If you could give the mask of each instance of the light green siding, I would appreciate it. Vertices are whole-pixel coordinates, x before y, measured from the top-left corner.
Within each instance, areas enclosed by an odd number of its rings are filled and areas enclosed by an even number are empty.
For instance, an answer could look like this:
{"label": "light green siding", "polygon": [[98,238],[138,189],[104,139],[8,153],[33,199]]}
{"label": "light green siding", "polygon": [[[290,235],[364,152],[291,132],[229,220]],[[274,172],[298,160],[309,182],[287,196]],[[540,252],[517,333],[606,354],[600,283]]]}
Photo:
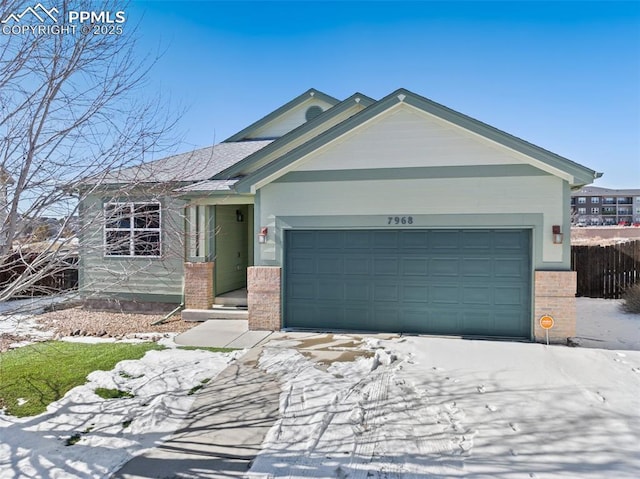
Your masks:
{"label": "light green siding", "polygon": [[[85,296],[98,297],[118,297],[122,299],[141,298],[140,301],[157,300],[168,297],[173,302],[182,297],[184,254],[184,202],[166,197],[157,197],[151,198],[141,193],[134,197],[111,197],[91,196],[83,201],[81,209],[81,219],[83,226],[80,244],[81,269],[80,280],[81,293]],[[158,258],[139,257],[131,258],[104,257],[104,225],[103,206],[106,201],[150,201],[161,201],[162,257]]]}
{"label": "light green siding", "polygon": [[320,98],[310,96],[307,100],[298,105],[271,121],[252,132],[246,137],[250,139],[278,138],[301,125],[307,121],[305,114],[308,109],[313,106],[318,106],[324,111],[334,106]]}

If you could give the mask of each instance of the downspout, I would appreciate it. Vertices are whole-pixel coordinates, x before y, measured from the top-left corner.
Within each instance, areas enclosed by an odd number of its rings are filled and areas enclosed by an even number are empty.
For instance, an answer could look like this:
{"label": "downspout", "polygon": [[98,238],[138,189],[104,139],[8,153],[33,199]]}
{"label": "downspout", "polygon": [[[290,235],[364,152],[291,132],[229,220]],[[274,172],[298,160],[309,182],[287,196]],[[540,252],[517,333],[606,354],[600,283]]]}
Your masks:
{"label": "downspout", "polygon": [[155,326],[161,324],[165,322],[179,311],[184,308],[185,302],[185,279],[183,274],[182,287],[181,302],[176,308],[160,319],[152,323],[151,322],[151,326]]}

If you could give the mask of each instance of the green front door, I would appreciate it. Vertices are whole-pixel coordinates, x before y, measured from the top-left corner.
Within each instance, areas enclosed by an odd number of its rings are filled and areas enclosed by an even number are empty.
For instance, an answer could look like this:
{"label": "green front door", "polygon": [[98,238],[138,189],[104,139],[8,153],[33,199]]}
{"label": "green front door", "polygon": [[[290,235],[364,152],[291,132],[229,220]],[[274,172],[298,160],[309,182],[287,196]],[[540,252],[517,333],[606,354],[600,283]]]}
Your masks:
{"label": "green front door", "polygon": [[289,328],[376,331],[430,334],[489,336],[529,338],[531,334],[531,259],[530,230],[290,230],[285,232],[284,291],[284,325]]}
{"label": "green front door", "polygon": [[215,294],[218,295],[246,287],[246,276],[247,266],[253,261],[250,257],[249,230],[251,224],[248,205],[217,205],[215,211]]}

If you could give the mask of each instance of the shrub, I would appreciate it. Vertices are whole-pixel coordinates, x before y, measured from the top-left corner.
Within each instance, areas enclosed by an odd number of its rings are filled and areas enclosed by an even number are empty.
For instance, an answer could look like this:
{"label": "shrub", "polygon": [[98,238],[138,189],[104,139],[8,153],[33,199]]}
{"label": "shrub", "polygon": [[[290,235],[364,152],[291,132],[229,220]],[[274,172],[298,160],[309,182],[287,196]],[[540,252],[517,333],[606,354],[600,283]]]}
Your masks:
{"label": "shrub", "polygon": [[625,312],[630,313],[640,314],[640,283],[629,288],[623,293],[622,298],[623,299],[622,308]]}

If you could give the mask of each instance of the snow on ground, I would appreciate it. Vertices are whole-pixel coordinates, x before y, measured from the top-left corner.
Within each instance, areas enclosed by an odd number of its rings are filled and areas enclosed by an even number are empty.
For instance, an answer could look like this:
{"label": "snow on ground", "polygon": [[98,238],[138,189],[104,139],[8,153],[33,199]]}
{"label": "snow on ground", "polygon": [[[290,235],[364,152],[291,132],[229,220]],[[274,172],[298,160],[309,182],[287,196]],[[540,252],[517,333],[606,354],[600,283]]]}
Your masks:
{"label": "snow on ground", "polygon": [[[215,353],[199,350],[184,350],[172,348],[160,351],[150,351],[140,360],[121,361],[112,371],[96,371],[90,374],[86,384],[72,389],[60,400],[50,405],[45,413],[34,417],[20,418],[0,414],[0,478],[83,478],[106,478],[134,456],[159,444],[178,428],[190,409],[195,396],[188,394],[191,388],[202,384],[202,380],[212,379],[244,352]],[[93,393],[99,387],[120,389],[132,393],[134,397],[105,400]],[[75,436],[79,441],[72,445],[66,445],[67,440]]]}
{"label": "snow on ground", "polygon": [[581,346],[586,347],[623,350],[640,350],[640,314],[631,314],[623,312],[620,308],[622,300],[611,300],[588,298],[577,298],[577,312],[576,335]]}
{"label": "snow on ground", "polygon": [[[364,340],[345,335],[336,347],[326,347],[327,337],[316,336],[310,341],[271,341],[260,356],[259,367],[280,377],[282,386],[279,420],[269,432],[249,474],[254,477],[393,478],[434,477],[515,478],[636,478],[640,469],[640,316],[620,312],[616,301],[578,298],[578,334],[584,346],[618,350],[575,348],[534,344],[417,337]],[[238,355],[172,349],[149,352],[142,360],[120,362],[113,371],[92,373],[87,384],[74,389],[40,416],[21,419],[0,415],[0,478],[104,478],[129,459],[160,442],[178,428],[193,402],[187,392],[204,378],[213,378]],[[104,400],[92,393],[97,386],[132,391],[134,398]],[[80,441],[67,447],[65,441],[75,435]],[[28,329],[30,323],[24,317],[19,324]]]}
{"label": "snow on ground", "polygon": [[290,343],[269,342],[259,362],[260,367],[281,377],[280,419],[270,430],[249,474],[254,477],[323,478],[422,478],[426,477],[523,478],[637,478],[640,467],[640,351],[624,352],[534,344],[419,337],[406,337],[387,340],[366,340],[362,346],[375,351],[374,357],[363,355],[351,362],[325,361],[324,365],[291,348]]}

